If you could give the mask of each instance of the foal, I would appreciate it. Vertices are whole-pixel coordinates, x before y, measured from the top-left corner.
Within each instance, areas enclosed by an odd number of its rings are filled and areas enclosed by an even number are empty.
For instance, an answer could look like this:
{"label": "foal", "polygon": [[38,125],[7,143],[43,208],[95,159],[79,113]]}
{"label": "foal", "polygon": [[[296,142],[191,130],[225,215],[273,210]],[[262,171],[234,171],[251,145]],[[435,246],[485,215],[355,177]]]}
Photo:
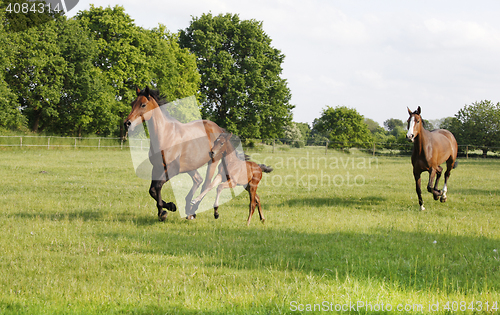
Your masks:
{"label": "foal", "polygon": [[[429,181],[427,186],[427,190],[432,193],[435,200],[446,201],[447,183],[451,170],[455,168],[458,149],[457,143],[452,133],[447,130],[441,129],[430,131],[424,129],[421,114],[420,105],[414,113],[408,108],[408,114],[409,112],[407,139],[414,143],[413,153],[411,159],[413,167],[413,172],[416,184],[416,190],[421,210],[425,210],[421,194],[421,173],[425,171],[429,171]],[[447,165],[443,190],[438,190],[438,184],[443,168],[439,165],[446,161]],[[434,187],[431,186],[436,175],[436,179]]]}
{"label": "foal", "polygon": [[247,156],[245,155],[243,160],[239,157],[230,140],[232,136],[231,134],[223,133],[215,140],[214,145],[210,154],[211,158],[215,160],[221,159],[218,169],[218,173],[211,184],[196,198],[190,202],[194,205],[200,202],[208,192],[218,185],[216,197],[214,205],[214,216],[216,220],[219,216],[218,209],[220,195],[223,189],[235,187],[242,184],[249,193],[250,200],[249,209],[249,214],[247,222],[248,226],[257,205],[261,221],[264,223],[265,219],[261,208],[260,199],[256,192],[259,183],[262,177],[262,172],[270,173],[273,169],[263,164],[258,164],[254,162],[246,160]]}

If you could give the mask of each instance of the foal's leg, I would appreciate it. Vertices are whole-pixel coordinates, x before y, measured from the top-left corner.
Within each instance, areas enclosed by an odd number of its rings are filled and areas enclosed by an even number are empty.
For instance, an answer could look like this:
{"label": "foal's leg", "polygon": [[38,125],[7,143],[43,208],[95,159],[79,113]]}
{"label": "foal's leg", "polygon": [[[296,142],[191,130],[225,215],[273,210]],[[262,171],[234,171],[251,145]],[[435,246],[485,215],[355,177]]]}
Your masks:
{"label": "foal's leg", "polygon": [[247,186],[247,190],[249,193],[250,200],[249,209],[249,216],[247,222],[247,226],[249,226],[251,218],[254,212],[256,204],[256,200],[255,195],[256,197],[256,192],[257,186],[251,184],[251,181]]}
{"label": "foal's leg", "polygon": [[213,182],[206,188],[201,192],[199,196],[192,200],[190,204],[195,205],[201,202],[207,193],[210,191],[222,181],[222,177],[221,174],[218,174],[215,178]]}
{"label": "foal's leg", "polygon": [[260,200],[259,196],[256,193],[255,196],[257,205],[260,218],[261,222],[263,223],[265,222],[265,218],[262,211]]}
{"label": "foal's leg", "polygon": [[[438,166],[436,173],[436,178],[434,187],[434,191],[438,191],[440,195],[442,193],[438,188],[439,181],[443,170],[444,169],[440,166]],[[437,200],[439,199],[439,195],[437,195],[433,193],[434,199]]]}
{"label": "foal's leg", "polygon": [[423,203],[421,188],[421,171],[418,171],[414,170],[414,175],[416,186],[416,192],[417,194],[420,207],[420,210],[425,210]]}

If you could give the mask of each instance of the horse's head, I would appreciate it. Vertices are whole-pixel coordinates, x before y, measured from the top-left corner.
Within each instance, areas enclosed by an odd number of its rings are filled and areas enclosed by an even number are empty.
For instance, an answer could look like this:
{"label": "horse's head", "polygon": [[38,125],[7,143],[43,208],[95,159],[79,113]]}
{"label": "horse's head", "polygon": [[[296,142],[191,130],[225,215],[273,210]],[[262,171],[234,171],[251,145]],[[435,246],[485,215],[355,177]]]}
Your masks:
{"label": "horse's head", "polygon": [[413,142],[415,139],[419,134],[421,130],[422,125],[421,110],[420,106],[418,106],[417,110],[413,112],[408,108],[408,112],[410,116],[407,122],[408,122],[408,131],[406,136],[409,141]]}
{"label": "horse's head", "polygon": [[231,138],[232,134],[228,133],[223,133],[219,135],[219,137],[214,141],[214,145],[210,153],[209,154],[213,161],[214,160],[219,157],[222,153],[222,152],[227,151],[227,146]]}
{"label": "horse's head", "polygon": [[[133,130],[136,125],[148,120],[151,119],[152,115],[154,109],[159,107],[157,101],[157,97],[154,91],[150,91],[149,87],[145,86],[147,87],[142,91],[136,87],[137,97],[132,103],[132,110],[124,122],[125,128],[128,129]],[[141,118],[141,120],[138,119]]]}

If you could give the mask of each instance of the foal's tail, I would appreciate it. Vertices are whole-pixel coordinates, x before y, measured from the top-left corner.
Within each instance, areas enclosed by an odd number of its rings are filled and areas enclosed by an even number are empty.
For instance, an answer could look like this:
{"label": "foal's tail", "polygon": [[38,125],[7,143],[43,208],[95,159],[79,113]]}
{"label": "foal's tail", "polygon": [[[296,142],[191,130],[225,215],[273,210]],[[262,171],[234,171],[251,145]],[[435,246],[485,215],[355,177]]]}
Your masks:
{"label": "foal's tail", "polygon": [[266,173],[269,173],[273,171],[273,168],[269,166],[267,166],[263,164],[258,164],[262,171]]}

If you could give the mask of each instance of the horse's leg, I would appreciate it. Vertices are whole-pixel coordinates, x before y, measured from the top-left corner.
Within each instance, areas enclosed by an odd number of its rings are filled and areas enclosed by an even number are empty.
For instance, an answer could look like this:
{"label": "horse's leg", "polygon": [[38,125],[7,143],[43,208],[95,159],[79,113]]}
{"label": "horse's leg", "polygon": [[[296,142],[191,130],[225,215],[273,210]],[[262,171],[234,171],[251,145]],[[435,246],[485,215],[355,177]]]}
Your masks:
{"label": "horse's leg", "polygon": [[417,194],[420,207],[420,210],[425,210],[423,203],[421,188],[421,171],[418,171],[414,169],[414,175],[416,186],[416,192]]}
{"label": "horse's leg", "polygon": [[451,172],[451,171],[453,168],[454,162],[452,158],[451,158],[447,160],[447,168],[445,174],[445,181],[440,201],[442,202],[446,202],[447,198],[446,194],[447,190],[447,182],[450,176]]}
{"label": "horse's leg", "polygon": [[158,217],[160,221],[165,221],[167,217],[167,213],[163,208],[168,205],[165,201],[162,200],[161,193],[162,186],[166,183],[166,180],[152,180],[149,192],[152,198],[156,200],[157,207],[158,211]]}
{"label": "horse's leg", "polygon": [[[443,169],[441,166],[438,166],[436,173],[436,178],[434,187],[434,191],[437,191],[441,195],[442,192],[438,189],[438,186],[439,182]],[[434,199],[437,200],[439,199],[439,195],[437,195],[434,193],[433,192]]]}
{"label": "horse's leg", "polygon": [[437,190],[434,189],[432,185],[434,183],[434,179],[437,172],[437,169],[433,168],[431,168],[429,172],[429,181],[427,187],[428,192],[432,193],[435,200],[439,199],[439,197],[441,194],[441,192]]}
{"label": "horse's leg", "polygon": [[201,202],[207,193],[210,191],[222,181],[222,177],[221,174],[218,174],[215,178],[214,180],[207,188],[203,189],[199,196],[194,199],[191,201],[191,205],[195,205]]}
{"label": "horse's leg", "polygon": [[185,210],[187,215],[186,219],[195,219],[196,217],[195,211],[197,210],[198,206],[199,205],[191,205],[191,201],[194,194],[203,181],[203,179],[196,169],[193,171],[188,172],[188,173],[191,177],[193,181],[193,185],[190,191],[186,197],[185,199],[186,203]]}
{"label": "horse's leg", "polygon": [[[207,189],[207,188],[210,184],[214,175],[215,171],[217,167],[217,163],[215,163],[210,160],[208,163],[206,175],[205,180],[204,182],[201,190],[203,191]],[[216,185],[212,186],[215,187]]]}

